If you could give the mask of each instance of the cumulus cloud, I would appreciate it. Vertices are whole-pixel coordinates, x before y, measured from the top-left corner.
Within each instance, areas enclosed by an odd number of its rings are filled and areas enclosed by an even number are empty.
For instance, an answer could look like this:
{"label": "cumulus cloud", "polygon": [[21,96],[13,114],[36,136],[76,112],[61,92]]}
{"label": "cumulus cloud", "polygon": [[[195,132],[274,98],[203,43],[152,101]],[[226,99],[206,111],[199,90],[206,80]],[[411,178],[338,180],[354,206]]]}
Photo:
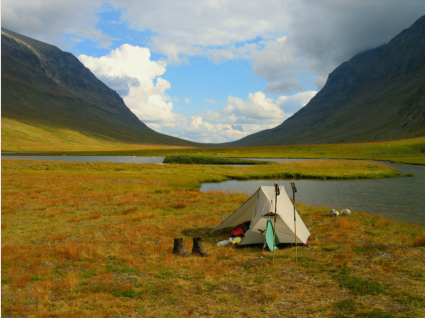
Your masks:
{"label": "cumulus cloud", "polygon": [[125,44],[112,51],[107,55],[97,58],[84,55],[79,56],[80,61],[87,67],[100,79],[121,93],[125,103],[136,116],[143,121],[150,122],[172,122],[178,120],[181,115],[173,113],[173,105],[172,98],[166,95],[165,91],[170,88],[170,83],[166,80],[160,77],[166,70],[166,63],[162,61],[150,61],[150,49]]}
{"label": "cumulus cloud", "polygon": [[206,99],[205,101],[212,104],[217,104],[217,101],[213,99]]}
{"label": "cumulus cloud", "polygon": [[179,121],[171,122],[161,121],[163,122],[148,123],[149,127],[166,134],[173,135],[198,142],[213,143],[227,142],[239,139],[258,131],[275,127],[292,115],[292,113],[303,107],[317,92],[312,91],[286,96],[280,96],[275,99],[267,98],[263,92],[257,92],[249,94],[247,100],[232,96],[228,96],[227,103],[220,111],[214,111],[208,110],[192,116],[182,116]]}
{"label": "cumulus cloud", "polygon": [[237,97],[228,96],[227,102],[228,100],[228,105],[224,107],[222,111],[224,115],[231,116],[236,116],[243,120],[243,118],[250,119],[267,119],[275,121],[282,121],[284,117],[284,113],[281,108],[277,105],[273,99],[267,98],[264,93],[260,92],[250,93],[248,97],[250,100],[243,100]]}
{"label": "cumulus cloud", "polygon": [[[272,128],[278,125],[306,104],[317,92],[311,91],[287,96],[280,96],[275,100],[266,97],[264,93],[258,92],[249,94],[247,100],[232,96],[228,96],[227,103],[220,111],[213,111],[209,110],[187,118],[185,121],[177,123],[173,126],[173,131],[178,133],[179,136],[185,136],[192,140],[202,142],[211,142],[215,143],[232,141],[262,130]],[[167,133],[169,130],[163,126],[162,132]]]}
{"label": "cumulus cloud", "polygon": [[[100,79],[121,93],[124,101],[133,113],[151,128],[157,131],[200,142],[224,142],[239,139],[257,131],[278,125],[285,117],[285,113],[279,105],[292,105],[302,100],[302,98],[280,97],[275,100],[266,97],[263,92],[250,93],[247,100],[232,96],[228,96],[227,105],[223,107],[221,111],[213,111],[209,110],[194,116],[188,116],[173,112],[173,98],[166,94],[166,90],[170,88],[170,83],[161,77],[166,71],[166,63],[162,61],[151,61],[150,49],[125,44],[106,55],[98,58],[83,55],[79,56],[80,61],[87,67]],[[188,98],[184,98],[186,104],[192,101]],[[207,102],[216,103],[216,101],[211,99]]]}
{"label": "cumulus cloud", "polygon": [[287,115],[287,117],[290,113],[291,115],[298,111],[298,110],[306,105],[317,93],[316,91],[305,91],[293,95],[287,96],[279,96],[275,101],[276,104],[283,110],[284,110]]}

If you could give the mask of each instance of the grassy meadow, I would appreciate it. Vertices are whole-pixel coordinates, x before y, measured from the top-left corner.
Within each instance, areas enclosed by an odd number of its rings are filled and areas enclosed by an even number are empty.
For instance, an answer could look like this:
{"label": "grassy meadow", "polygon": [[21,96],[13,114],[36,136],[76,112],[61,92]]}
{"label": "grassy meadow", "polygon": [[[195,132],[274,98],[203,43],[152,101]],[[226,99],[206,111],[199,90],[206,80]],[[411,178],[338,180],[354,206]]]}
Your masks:
{"label": "grassy meadow", "polygon": [[54,127],[37,122],[28,122],[26,123],[6,117],[1,117],[1,147],[2,151],[10,151],[14,152],[27,151],[40,151],[45,152],[54,151],[104,151],[108,152],[112,149],[116,151],[125,151],[139,149],[149,149],[156,148],[167,149],[180,148],[175,146],[169,146],[149,144],[134,144],[117,141],[112,138],[101,137],[92,133],[85,133],[64,127],[60,128]]}
{"label": "grassy meadow", "polygon": [[[322,159],[353,159],[357,160],[362,159],[372,160],[391,161],[397,163],[420,164],[425,164],[425,137],[414,139],[371,143],[339,144],[301,145],[270,147],[240,147],[236,148],[218,147],[191,148],[160,146],[144,146],[130,145],[134,148],[119,149],[114,146],[113,150],[107,150],[94,147],[85,149],[88,151],[62,151],[51,149],[50,154],[55,155],[59,154],[78,155],[123,155],[146,156],[192,156],[226,158],[299,158]],[[46,150],[44,147],[39,150]]]}
{"label": "grassy meadow", "polygon": [[[229,231],[209,232],[250,197],[246,194],[197,191],[202,181],[220,181],[230,178],[274,178],[286,176],[318,178],[375,178],[395,176],[398,172],[380,164],[355,161],[328,161],[309,163],[302,162],[248,167],[177,165],[48,162],[2,159],[2,317],[304,317],[425,317],[425,228],[416,225],[406,224],[354,211],[353,215],[335,218],[328,217],[329,209],[297,204],[297,209],[312,234],[308,247],[298,247],[298,265],[295,261],[295,247],[277,250],[273,266],[270,251],[261,260],[261,248],[248,247],[239,249],[232,246],[216,247],[217,242],[229,237]],[[184,258],[172,254],[173,238],[182,237],[186,251],[191,253],[192,237],[202,236],[203,247],[209,257],[191,256]],[[281,180],[283,186],[290,181]]]}

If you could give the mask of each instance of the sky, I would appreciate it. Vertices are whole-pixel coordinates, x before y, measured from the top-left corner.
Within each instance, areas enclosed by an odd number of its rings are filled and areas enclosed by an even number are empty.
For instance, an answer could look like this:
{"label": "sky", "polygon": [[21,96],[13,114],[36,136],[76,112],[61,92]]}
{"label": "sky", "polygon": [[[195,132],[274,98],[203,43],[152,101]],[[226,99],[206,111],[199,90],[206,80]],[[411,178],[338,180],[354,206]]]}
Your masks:
{"label": "sky", "polygon": [[276,127],[308,103],[324,85],[329,74],[340,64],[361,52],[387,43],[425,13],[425,1],[421,0],[231,0],[71,0],[1,0],[1,23],[4,28],[54,45],[74,55],[101,80],[120,95],[129,109],[143,122],[156,131],[176,137],[203,143],[218,143],[237,140],[255,132]]}

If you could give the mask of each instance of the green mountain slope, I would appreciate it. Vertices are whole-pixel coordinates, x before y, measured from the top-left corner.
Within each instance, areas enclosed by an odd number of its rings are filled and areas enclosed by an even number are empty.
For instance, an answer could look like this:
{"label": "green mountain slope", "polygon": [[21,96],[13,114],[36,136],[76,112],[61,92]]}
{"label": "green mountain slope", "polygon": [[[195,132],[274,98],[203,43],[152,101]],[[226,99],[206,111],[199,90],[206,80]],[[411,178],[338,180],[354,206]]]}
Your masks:
{"label": "green mountain slope", "polygon": [[306,144],[392,140],[411,138],[425,136],[425,16],[418,20],[409,28],[403,31],[387,44],[354,56],[351,60],[342,64],[329,75],[326,85],[306,106],[280,125],[272,129],[262,131],[226,145],[231,146],[264,146],[294,144]]}
{"label": "green mountain slope", "polygon": [[[137,144],[157,144],[181,146],[193,146],[197,144],[155,132],[139,120],[127,107],[120,96],[100,81],[75,57],[70,53],[64,52],[56,47],[7,30],[2,28],[1,47],[2,67],[1,71],[2,85],[1,104],[2,126],[2,137],[8,139],[6,148],[10,149],[20,142],[19,138],[25,135],[24,127],[20,132],[19,122],[23,127],[34,126],[40,131],[47,130],[54,135],[55,130],[59,133],[65,131],[72,132],[89,140],[102,140],[110,142],[115,142]],[[2,139],[2,149],[5,144]],[[39,141],[42,144],[49,141]]]}

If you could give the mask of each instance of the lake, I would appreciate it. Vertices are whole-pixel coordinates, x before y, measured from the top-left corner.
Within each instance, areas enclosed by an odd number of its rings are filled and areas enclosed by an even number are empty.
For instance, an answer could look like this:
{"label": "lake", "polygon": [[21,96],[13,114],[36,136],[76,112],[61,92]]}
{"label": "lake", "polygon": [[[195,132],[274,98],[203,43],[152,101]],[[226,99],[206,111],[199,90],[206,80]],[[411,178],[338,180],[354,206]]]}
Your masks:
{"label": "lake", "polygon": [[[219,190],[233,192],[240,192],[252,195],[260,186],[265,185],[272,186],[275,182],[284,187],[287,193],[292,199],[292,192],[290,182],[294,180],[297,188],[296,201],[311,205],[323,206],[340,210],[344,208],[356,211],[361,211],[411,223],[425,225],[425,166],[401,164],[384,163],[400,171],[402,175],[406,173],[414,173],[415,177],[402,177],[369,180],[365,179],[351,180],[295,180],[291,179],[281,180],[262,180],[240,181],[232,180],[220,183],[206,183],[201,186],[201,191]],[[276,161],[297,161],[293,159],[285,160],[281,159]]]}

